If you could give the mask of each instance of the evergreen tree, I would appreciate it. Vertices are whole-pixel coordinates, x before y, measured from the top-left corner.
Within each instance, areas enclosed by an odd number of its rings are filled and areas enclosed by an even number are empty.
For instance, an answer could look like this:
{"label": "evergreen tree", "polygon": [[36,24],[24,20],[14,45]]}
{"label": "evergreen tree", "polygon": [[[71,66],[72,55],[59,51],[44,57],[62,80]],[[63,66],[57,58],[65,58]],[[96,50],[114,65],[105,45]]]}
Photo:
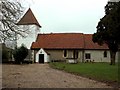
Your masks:
{"label": "evergreen tree", "polygon": [[103,43],[107,44],[107,45],[110,50],[111,62],[110,64],[113,65],[115,64],[115,61],[116,53],[118,50],[120,42],[119,35],[120,37],[120,2],[108,2],[108,3],[105,7],[105,16],[101,19],[100,20],[97,26],[97,32],[93,34],[93,42],[98,43],[100,45],[105,44]]}

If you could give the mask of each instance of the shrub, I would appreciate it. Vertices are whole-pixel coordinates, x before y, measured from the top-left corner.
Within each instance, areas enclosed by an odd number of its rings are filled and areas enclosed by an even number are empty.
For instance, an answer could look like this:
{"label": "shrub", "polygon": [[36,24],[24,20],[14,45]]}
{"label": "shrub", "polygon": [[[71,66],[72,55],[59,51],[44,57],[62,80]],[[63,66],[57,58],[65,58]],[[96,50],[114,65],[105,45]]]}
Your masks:
{"label": "shrub", "polygon": [[7,50],[8,49],[2,49],[2,62],[7,62],[9,58],[9,54]]}
{"label": "shrub", "polygon": [[2,61],[2,63],[8,63],[10,59],[11,61],[12,57],[12,49],[9,48],[4,45],[6,44],[2,44],[2,48],[0,50],[2,59],[1,57]]}
{"label": "shrub", "polygon": [[27,47],[25,47],[22,43],[21,47],[15,49],[13,53],[14,58],[16,63],[20,63],[19,64],[24,61],[24,60],[27,56],[28,55],[28,51]]}

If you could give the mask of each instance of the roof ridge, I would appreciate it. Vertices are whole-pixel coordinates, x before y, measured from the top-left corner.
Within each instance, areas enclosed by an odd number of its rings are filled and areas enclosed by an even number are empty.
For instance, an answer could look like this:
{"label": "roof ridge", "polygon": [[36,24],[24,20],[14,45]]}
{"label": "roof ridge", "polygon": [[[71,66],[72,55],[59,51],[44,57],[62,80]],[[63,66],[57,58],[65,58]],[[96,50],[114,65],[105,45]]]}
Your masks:
{"label": "roof ridge", "polygon": [[86,35],[94,35],[92,34],[83,34]]}
{"label": "roof ridge", "polygon": [[40,33],[37,35],[48,35],[59,34],[85,34],[83,33]]}

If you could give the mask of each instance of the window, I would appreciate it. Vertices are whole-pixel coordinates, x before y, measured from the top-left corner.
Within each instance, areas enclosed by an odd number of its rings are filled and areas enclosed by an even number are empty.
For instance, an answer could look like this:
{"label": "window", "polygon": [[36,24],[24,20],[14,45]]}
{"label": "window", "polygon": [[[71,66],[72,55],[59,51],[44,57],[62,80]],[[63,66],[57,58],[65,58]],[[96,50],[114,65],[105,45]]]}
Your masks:
{"label": "window", "polygon": [[91,57],[90,53],[86,53],[85,55],[85,59],[91,59]]}
{"label": "window", "polygon": [[78,51],[74,50],[73,53],[73,58],[78,58]]}
{"label": "window", "polygon": [[76,51],[76,58],[78,58],[78,51]]}
{"label": "window", "polygon": [[73,58],[75,58],[75,49],[73,52]]}
{"label": "window", "polygon": [[107,51],[104,51],[104,57],[107,57]]}
{"label": "window", "polygon": [[67,50],[64,50],[64,57],[67,57]]}

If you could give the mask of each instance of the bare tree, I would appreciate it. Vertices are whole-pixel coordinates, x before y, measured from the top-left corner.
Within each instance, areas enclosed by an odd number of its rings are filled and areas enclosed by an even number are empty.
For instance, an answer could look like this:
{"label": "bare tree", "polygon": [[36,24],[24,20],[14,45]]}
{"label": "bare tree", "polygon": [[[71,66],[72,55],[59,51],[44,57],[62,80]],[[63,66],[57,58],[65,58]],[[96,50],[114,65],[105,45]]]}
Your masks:
{"label": "bare tree", "polygon": [[16,39],[20,36],[25,37],[26,35],[26,33],[27,35],[29,31],[26,27],[26,29],[22,29],[20,26],[16,25],[16,24],[20,17],[23,11],[23,7],[21,6],[20,2],[17,2],[17,0],[10,0],[12,1],[8,0],[1,0],[0,3],[1,8],[0,11],[0,18],[1,16],[0,21],[0,37],[1,41],[0,39],[1,42],[5,42],[7,40],[11,40],[9,41],[14,40],[18,40]]}

